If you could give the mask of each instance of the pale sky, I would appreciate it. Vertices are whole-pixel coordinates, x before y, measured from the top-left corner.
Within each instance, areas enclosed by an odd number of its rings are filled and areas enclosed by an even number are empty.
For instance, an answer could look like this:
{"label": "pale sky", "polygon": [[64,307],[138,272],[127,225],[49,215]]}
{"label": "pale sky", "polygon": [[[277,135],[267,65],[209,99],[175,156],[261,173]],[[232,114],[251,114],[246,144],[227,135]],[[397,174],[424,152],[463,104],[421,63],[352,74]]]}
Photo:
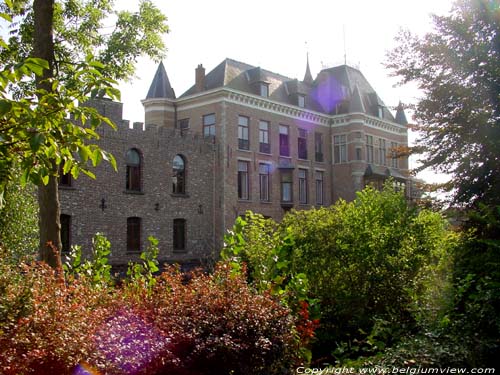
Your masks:
{"label": "pale sky", "polygon": [[[311,0],[305,1],[287,0],[256,0],[250,1],[228,0],[174,0],[170,1],[154,0],[157,6],[167,15],[170,32],[164,39],[168,49],[164,64],[172,86],[178,97],[194,84],[195,69],[198,64],[203,64],[207,73],[227,57],[272,71],[293,78],[303,79],[305,71],[307,51],[313,78],[323,68],[343,64],[345,50],[348,65],[359,68],[388,107],[396,106],[400,100],[405,103],[413,103],[420,93],[414,86],[394,87],[397,80],[391,77],[383,65],[387,51],[395,46],[394,38],[400,28],[407,28],[416,33],[421,34],[431,30],[430,14],[446,14],[451,8],[452,0]],[[133,121],[144,121],[144,113],[140,100],[144,99],[157,67],[155,63],[147,59],[141,59],[135,81],[120,85],[124,107],[124,118]],[[138,1],[116,0],[117,9],[137,10]],[[434,182],[440,181],[445,177],[424,173],[418,176]],[[411,160],[410,168],[415,167],[415,161]],[[415,137],[411,134],[410,143]]]}

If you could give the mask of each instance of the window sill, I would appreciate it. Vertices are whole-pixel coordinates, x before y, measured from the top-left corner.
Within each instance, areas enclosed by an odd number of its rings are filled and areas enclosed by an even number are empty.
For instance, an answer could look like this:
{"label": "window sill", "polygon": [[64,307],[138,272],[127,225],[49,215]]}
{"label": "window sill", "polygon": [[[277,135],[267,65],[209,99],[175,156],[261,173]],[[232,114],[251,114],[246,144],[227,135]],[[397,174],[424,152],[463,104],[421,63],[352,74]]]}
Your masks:
{"label": "window sill", "polygon": [[273,203],[269,200],[267,201],[261,200],[260,203],[266,205],[270,205]]}
{"label": "window sill", "polygon": [[238,199],[238,202],[241,203],[252,203],[252,200],[250,199]]}
{"label": "window sill", "polygon": [[171,193],[170,196],[174,198],[189,198],[190,196],[189,194],[183,193],[185,194],[177,193]]}
{"label": "window sill", "polygon": [[272,153],[268,153],[260,151],[257,153],[268,156],[272,156]]}
{"label": "window sill", "polygon": [[307,158],[302,158],[298,157],[298,160],[303,161],[309,161],[309,159]]}
{"label": "window sill", "polygon": [[245,149],[237,148],[237,151],[249,153],[252,152],[250,149]]}
{"label": "window sill", "polygon": [[124,194],[139,195],[143,195],[146,194],[142,191],[128,190],[124,190],[123,192]]}
{"label": "window sill", "polygon": [[126,252],[127,255],[139,255],[141,254],[141,250],[136,250],[132,251],[128,250]]}

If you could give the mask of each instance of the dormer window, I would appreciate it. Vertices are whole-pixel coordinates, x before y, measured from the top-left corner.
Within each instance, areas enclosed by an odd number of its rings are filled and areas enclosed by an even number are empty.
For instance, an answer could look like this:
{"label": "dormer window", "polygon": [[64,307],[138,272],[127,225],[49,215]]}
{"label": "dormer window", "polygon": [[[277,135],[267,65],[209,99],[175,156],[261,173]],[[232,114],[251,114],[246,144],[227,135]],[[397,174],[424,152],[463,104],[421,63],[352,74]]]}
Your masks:
{"label": "dormer window", "polygon": [[269,84],[262,82],[260,84],[260,96],[265,97],[269,97]]}
{"label": "dormer window", "polygon": [[298,106],[302,108],[305,108],[305,95],[298,95]]}
{"label": "dormer window", "polygon": [[384,113],[383,108],[382,106],[378,106],[378,118],[382,118],[381,119],[384,117],[383,114]]}

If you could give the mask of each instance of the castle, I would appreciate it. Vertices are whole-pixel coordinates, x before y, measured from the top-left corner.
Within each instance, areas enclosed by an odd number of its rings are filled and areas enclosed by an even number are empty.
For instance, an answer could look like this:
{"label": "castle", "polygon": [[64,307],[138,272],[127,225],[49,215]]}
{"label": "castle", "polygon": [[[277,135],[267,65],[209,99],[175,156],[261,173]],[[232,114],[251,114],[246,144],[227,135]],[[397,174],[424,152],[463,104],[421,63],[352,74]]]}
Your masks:
{"label": "castle", "polygon": [[96,180],[81,178],[74,182],[68,175],[60,178],[61,219],[63,250],[67,250],[71,244],[79,244],[88,250],[93,234],[103,232],[112,243],[111,263],[117,265],[133,260],[147,246],[149,234],[159,239],[159,261],[164,262],[196,262],[216,257],[222,245],[224,233],[232,226],[236,217],[250,210],[278,220],[290,209],[306,209],[330,205],[340,198],[352,200],[358,190],[371,183],[380,186],[389,176],[403,188],[408,179],[408,159],[397,154],[396,148],[408,145],[407,120],[401,106],[392,114],[359,70],[346,65],[322,70],[313,80],[308,62],[303,80],[293,79],[231,59],[226,59],[208,74],[201,64],[195,69],[195,84],[180,97],[176,97],[163,64],[159,65],[143,104],[145,111],[145,123],[130,123],[122,119],[122,104],[106,100],[95,100],[90,103],[117,125],[117,131],[101,128],[99,146],[115,155],[119,172],[104,164],[95,169]]}

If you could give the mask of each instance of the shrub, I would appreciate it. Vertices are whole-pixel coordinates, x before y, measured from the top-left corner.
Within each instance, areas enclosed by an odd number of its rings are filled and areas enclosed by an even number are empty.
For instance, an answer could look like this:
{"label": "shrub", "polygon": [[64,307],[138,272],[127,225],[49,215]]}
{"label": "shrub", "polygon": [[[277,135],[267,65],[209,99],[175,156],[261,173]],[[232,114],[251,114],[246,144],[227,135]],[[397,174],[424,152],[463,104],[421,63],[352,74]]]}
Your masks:
{"label": "shrub", "polygon": [[[228,259],[248,262],[252,282],[259,287],[267,285],[272,289],[278,285],[280,293],[299,292],[303,300],[318,299],[320,303],[320,323],[314,348],[316,357],[328,357],[336,346],[335,359],[379,352],[396,341],[403,332],[414,327],[416,318],[432,308],[437,310],[443,302],[432,297],[447,289],[447,282],[443,275],[446,264],[442,263],[454,241],[441,215],[409,206],[403,194],[395,192],[389,182],[381,192],[369,187],[358,193],[353,202],[339,201],[331,207],[289,212],[279,225],[270,221],[249,212],[244,219],[239,219],[228,237],[223,255]],[[296,283],[298,275],[308,285],[307,292]]]}
{"label": "shrub", "polygon": [[87,279],[73,280],[68,283],[50,267],[45,264],[36,264],[29,266],[22,266],[19,270],[12,269],[6,272],[12,276],[18,271],[22,272],[10,282],[7,288],[1,291],[2,305],[8,306],[9,310],[4,318],[4,327],[0,333],[0,366],[5,374],[63,374],[68,373],[78,363],[86,358],[93,350],[93,334],[100,325],[106,315],[106,306],[109,302],[109,296],[92,287]]}
{"label": "shrub", "polygon": [[[228,264],[219,264],[213,274],[194,273],[188,278],[172,265],[151,283],[150,275],[153,270],[155,241],[150,255],[144,255],[143,266],[136,275],[117,286],[96,280],[94,271],[103,269],[91,264],[81,268],[82,273],[68,274],[66,278],[43,263],[17,267],[0,263],[0,329],[0,367],[4,374],[87,374],[93,371],[109,374],[247,374],[279,374],[291,368],[296,358],[296,337],[295,320],[288,309],[267,293],[259,293],[247,284],[245,274],[232,274]],[[100,262],[102,255],[93,260]]]}

